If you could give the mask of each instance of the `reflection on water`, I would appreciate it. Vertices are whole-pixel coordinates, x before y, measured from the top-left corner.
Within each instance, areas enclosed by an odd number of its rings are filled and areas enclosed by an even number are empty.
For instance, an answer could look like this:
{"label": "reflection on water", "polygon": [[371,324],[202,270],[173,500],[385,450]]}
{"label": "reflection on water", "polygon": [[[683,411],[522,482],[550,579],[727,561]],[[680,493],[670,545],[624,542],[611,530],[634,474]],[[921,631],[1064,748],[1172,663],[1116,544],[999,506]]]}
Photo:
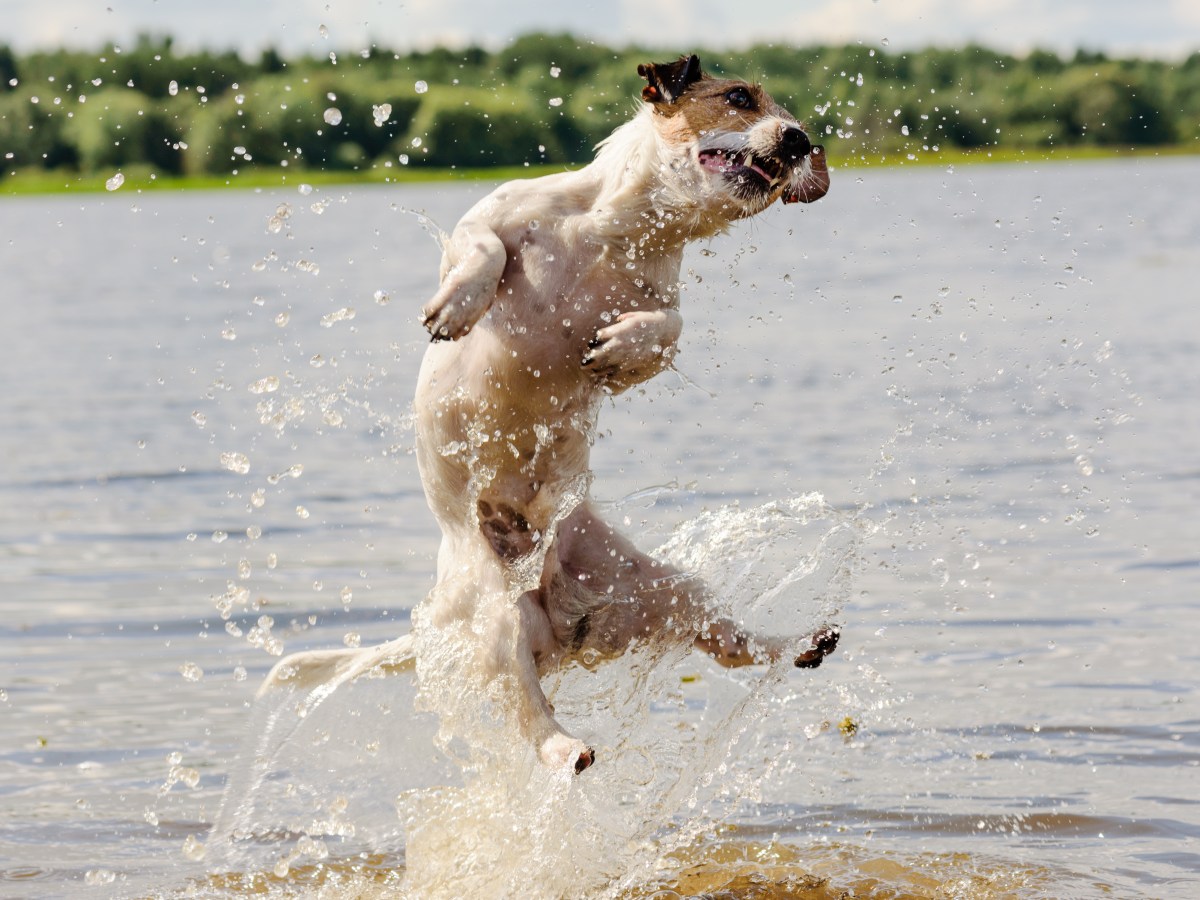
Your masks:
{"label": "reflection on water", "polygon": [[[688,259],[681,368],[602,411],[595,489],[641,546],[687,550],[687,524],[754,523],[753,510],[820,493],[822,514],[756,556],[713,543],[731,607],[784,631],[836,610],[845,624],[840,652],[815,672],[719,672],[694,655],[634,655],[596,669],[571,669],[549,685],[563,721],[601,743],[600,764],[570,784],[542,783],[516,759],[475,786],[442,779],[406,713],[399,679],[359,682],[271,746],[260,785],[239,781],[238,749],[258,728],[252,695],[279,652],[381,642],[409,630],[409,612],[431,586],[437,532],[423,505],[405,420],[423,340],[413,313],[437,276],[434,249],[411,207],[449,224],[485,186],[327,191],[320,216],[299,205],[278,235],[265,222],[288,197],[242,193],[4,200],[0,259],[14,303],[0,305],[7,347],[0,436],[0,896],[395,896],[417,873],[450,891],[455,861],[471,855],[480,896],[528,880],[523,896],[1192,897],[1200,870],[1200,802],[1189,787],[1200,764],[1200,642],[1194,608],[1200,574],[1197,336],[1193,301],[1200,211],[1177,196],[1198,174],[1195,160],[847,173],[821,205],[777,211]],[[248,837],[226,848],[212,834],[227,785],[247,806]],[[783,602],[754,603],[790,577],[788,563],[810,574]]]}

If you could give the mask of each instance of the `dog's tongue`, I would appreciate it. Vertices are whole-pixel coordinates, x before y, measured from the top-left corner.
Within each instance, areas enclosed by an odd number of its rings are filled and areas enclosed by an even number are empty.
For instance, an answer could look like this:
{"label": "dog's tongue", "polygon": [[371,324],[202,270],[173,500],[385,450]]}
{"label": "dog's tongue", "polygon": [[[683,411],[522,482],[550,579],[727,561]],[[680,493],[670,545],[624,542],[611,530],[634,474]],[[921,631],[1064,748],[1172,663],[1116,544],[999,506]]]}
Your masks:
{"label": "dog's tongue", "polygon": [[757,164],[752,161],[746,164],[748,168],[757,173],[768,183],[772,182],[773,178],[762,168]]}
{"label": "dog's tongue", "polygon": [[758,174],[769,183],[774,179],[765,170],[752,160],[744,161],[739,158],[729,158],[724,151],[716,151],[702,151],[699,155],[699,162],[705,168],[716,173],[726,173],[738,167],[748,168]]}

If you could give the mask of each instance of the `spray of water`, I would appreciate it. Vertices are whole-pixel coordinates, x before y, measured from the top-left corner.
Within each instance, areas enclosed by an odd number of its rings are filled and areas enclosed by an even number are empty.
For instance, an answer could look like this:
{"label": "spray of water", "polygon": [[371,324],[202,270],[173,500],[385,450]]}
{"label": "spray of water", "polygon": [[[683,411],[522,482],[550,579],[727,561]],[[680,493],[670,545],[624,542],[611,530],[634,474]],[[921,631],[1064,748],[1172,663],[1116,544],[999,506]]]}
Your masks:
{"label": "spray of water", "polygon": [[[783,663],[734,672],[720,669],[679,642],[642,642],[621,658],[591,666],[585,659],[548,676],[544,685],[562,724],[597,749],[599,763],[580,776],[544,766],[512,720],[502,692],[452,675],[473,648],[471,632],[423,630],[420,612],[414,616],[419,675],[376,676],[268,693],[258,702],[252,740],[231,775],[224,809],[210,841],[209,863],[285,874],[290,867],[356,852],[386,852],[404,871],[404,890],[411,897],[616,897],[653,880],[661,859],[701,836],[730,804],[746,799],[774,764],[735,765],[739,747],[779,713],[819,721],[824,711],[777,703],[793,679],[812,679]],[[816,627],[834,621],[852,582],[859,546],[870,529],[856,513],[836,510],[812,493],[751,508],[723,507],[682,523],[655,555],[706,580],[725,614],[761,634],[796,636],[797,648]],[[801,734],[812,722],[798,719],[787,728]]]}

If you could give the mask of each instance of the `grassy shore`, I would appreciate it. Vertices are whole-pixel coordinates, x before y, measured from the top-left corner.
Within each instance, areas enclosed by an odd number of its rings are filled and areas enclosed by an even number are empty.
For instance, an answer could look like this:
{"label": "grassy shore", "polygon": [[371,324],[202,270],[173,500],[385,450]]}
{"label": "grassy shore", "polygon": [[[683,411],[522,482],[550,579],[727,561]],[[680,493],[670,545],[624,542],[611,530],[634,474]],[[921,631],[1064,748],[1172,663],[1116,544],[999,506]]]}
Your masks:
{"label": "grassy shore", "polygon": [[[342,170],[328,171],[281,168],[252,167],[223,176],[164,176],[147,169],[125,169],[120,187],[109,188],[114,173],[90,174],[63,171],[21,170],[0,180],[0,197],[43,194],[122,193],[168,190],[286,189],[307,185],[411,184],[475,180],[502,181],[562,171],[562,165],[497,167],[472,169],[393,166],[376,166],[358,171]],[[992,164],[1034,164],[1124,158],[1146,158],[1200,155],[1200,147],[1185,145],[1127,148],[1100,146],[1079,146],[1063,148],[994,148],[985,150],[935,149],[869,156],[838,155],[836,146],[829,147],[831,168],[923,167]]]}

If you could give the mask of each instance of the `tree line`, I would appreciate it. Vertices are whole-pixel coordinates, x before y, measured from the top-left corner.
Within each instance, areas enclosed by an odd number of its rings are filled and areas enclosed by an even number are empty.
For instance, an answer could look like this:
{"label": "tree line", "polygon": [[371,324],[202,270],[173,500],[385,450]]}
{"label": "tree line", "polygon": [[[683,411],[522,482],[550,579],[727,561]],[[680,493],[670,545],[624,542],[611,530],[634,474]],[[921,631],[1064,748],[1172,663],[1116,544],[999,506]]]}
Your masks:
{"label": "tree line", "polygon": [[[170,38],[144,36],[128,47],[109,45],[97,51],[54,50],[19,54],[0,44],[0,179],[29,168],[88,174],[133,171],[177,175],[226,174],[257,167],[347,171],[406,166],[463,167],[577,163],[591,158],[593,146],[632,113],[640,87],[637,63],[672,58],[678,52],[636,47],[615,48],[567,35],[530,34],[495,52],[478,47],[398,53],[375,46],[360,52],[288,59],[269,49],[252,61],[234,52],[178,52]],[[759,78],[838,157],[869,157],[946,148],[1199,145],[1200,139],[1200,51],[1179,62],[1115,58],[1082,50],[1069,59],[1042,49],[1018,57],[976,45],[902,52],[859,45],[820,47],[761,45],[743,51],[699,52],[707,71]]]}

